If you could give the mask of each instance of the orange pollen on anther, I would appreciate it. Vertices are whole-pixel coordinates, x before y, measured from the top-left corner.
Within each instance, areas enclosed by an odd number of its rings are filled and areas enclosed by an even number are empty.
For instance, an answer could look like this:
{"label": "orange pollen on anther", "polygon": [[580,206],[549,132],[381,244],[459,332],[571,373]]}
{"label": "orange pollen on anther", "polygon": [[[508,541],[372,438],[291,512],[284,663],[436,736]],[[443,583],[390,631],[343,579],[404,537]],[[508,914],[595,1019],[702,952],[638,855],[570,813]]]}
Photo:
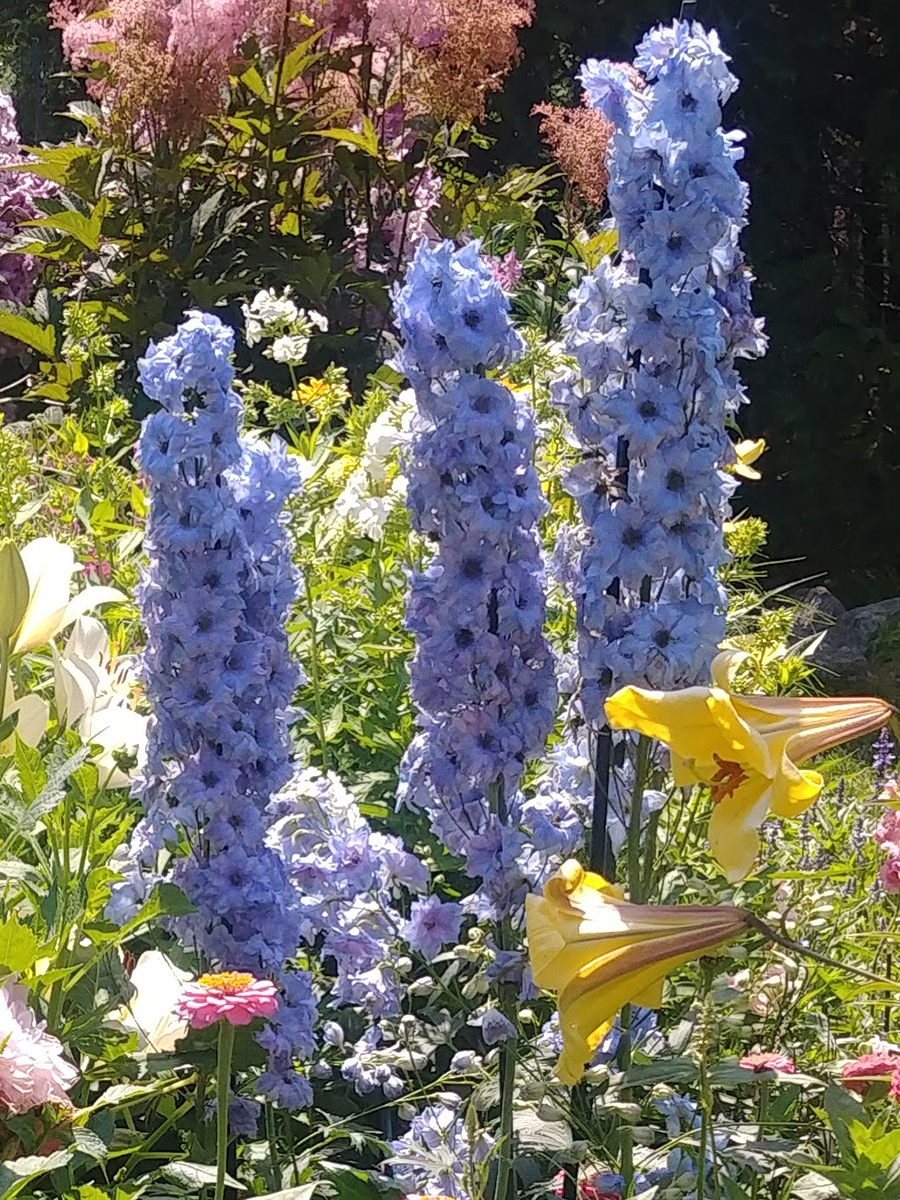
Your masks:
{"label": "orange pollen on anther", "polygon": [[231,994],[241,992],[252,983],[254,978],[251,974],[242,972],[222,972],[201,975],[197,982],[202,986]]}
{"label": "orange pollen on anther", "polygon": [[710,782],[710,792],[714,803],[719,803],[726,798],[731,796],[740,786],[748,780],[749,776],[740,764],[722,759],[719,755],[713,753],[713,758],[719,768]]}

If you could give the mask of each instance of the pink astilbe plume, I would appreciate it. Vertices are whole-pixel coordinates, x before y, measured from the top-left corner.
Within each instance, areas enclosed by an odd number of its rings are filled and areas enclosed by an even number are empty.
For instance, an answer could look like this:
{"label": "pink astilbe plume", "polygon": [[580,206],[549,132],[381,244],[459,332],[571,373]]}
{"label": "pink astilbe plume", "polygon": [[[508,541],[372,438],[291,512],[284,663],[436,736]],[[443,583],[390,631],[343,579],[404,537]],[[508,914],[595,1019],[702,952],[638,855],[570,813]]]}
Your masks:
{"label": "pink astilbe plume", "polygon": [[541,117],[540,132],[550,152],[565,176],[575,188],[585,202],[594,207],[600,207],[604,199],[609,178],[605,163],[608,145],[613,131],[612,125],[598,110],[585,106],[571,109],[550,104],[541,104],[532,108],[532,115]]}
{"label": "pink astilbe plume", "polygon": [[445,32],[434,45],[425,49],[420,56],[418,89],[427,110],[438,118],[471,122],[485,119],[487,93],[499,90],[506,75],[522,55],[517,36],[520,28],[530,25],[534,12],[533,0],[445,0]]}
{"label": "pink astilbe plume", "polygon": [[78,1080],[79,1072],[63,1058],[62,1046],[58,1039],[46,1031],[45,1023],[39,1021],[28,1004],[26,989],[8,980],[0,990],[0,1104],[8,1113],[19,1114],[46,1104],[70,1106],[68,1091]]}
{"label": "pink astilbe plume", "polygon": [[50,10],[52,23],[62,31],[64,53],[72,65],[81,69],[97,61],[108,67],[102,77],[88,81],[89,92],[102,103],[114,128],[151,140],[163,134],[190,137],[200,129],[205,118],[225,108],[229,74],[240,66],[242,46],[251,33],[265,43],[279,35],[281,4],[276,0],[113,0],[109,4],[94,0],[53,0]]}

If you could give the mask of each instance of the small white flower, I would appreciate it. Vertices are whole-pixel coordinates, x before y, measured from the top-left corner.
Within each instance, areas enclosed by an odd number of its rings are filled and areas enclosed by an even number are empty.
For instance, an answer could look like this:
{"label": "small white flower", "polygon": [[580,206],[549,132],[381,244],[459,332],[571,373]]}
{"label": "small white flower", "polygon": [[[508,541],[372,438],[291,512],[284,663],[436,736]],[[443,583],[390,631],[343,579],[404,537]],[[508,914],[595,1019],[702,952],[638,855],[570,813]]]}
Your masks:
{"label": "small white flower", "polygon": [[301,364],[305,359],[309,344],[309,337],[302,333],[283,334],[274,340],[270,349],[266,351],[267,355],[277,362],[295,366]]}
{"label": "small white flower", "polygon": [[258,292],[251,303],[242,305],[245,321],[245,337],[248,345],[253,345],[264,338],[274,337],[299,319],[302,312],[290,298],[290,288],[286,287],[279,297],[272,288]]}
{"label": "small white flower", "polygon": [[312,310],[302,311],[301,312],[305,317],[306,321],[312,326],[316,328],[321,332],[325,333],[329,329],[327,318],[323,315]]}

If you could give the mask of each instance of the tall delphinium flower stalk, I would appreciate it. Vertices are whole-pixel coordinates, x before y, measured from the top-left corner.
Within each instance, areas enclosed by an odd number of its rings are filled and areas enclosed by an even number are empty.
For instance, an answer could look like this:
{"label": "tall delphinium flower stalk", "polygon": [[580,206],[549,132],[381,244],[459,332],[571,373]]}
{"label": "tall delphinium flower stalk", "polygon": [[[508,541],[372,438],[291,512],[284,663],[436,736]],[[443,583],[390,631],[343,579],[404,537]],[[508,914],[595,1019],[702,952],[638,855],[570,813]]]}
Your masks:
{"label": "tall delphinium flower stalk", "polygon": [[[697,24],[678,21],[651,31],[638,46],[634,66],[590,60],[580,72],[589,102],[615,126],[608,153],[609,201],[618,234],[618,250],[581,283],[565,321],[565,345],[579,367],[559,383],[559,396],[584,454],[569,483],[580,504],[585,531],[577,592],[582,711],[598,738],[597,814],[602,815],[610,746],[602,705],[609,694],[627,683],[669,689],[703,682],[724,631],[726,598],[715,574],[726,558],[722,529],[735,479],[722,470],[735,460],[726,428],[746,399],[735,361],[765,352],[761,323],[750,311],[751,275],[738,244],[747,217],[748,191],[736,172],[743,134],[723,132],[721,107],[738,85],[716,35]],[[593,862],[610,869],[603,829],[595,828]]]}
{"label": "tall delphinium flower stalk", "polygon": [[132,841],[133,871],[112,896],[116,911],[141,887],[140,870],[154,870],[161,849],[175,854],[171,877],[185,892],[197,910],[175,922],[180,940],[197,952],[203,965],[273,978],[281,990],[278,1013],[258,1036],[270,1060],[257,1086],[268,1097],[294,1109],[310,1100],[309,1084],[294,1062],[312,1052],[313,1002],[308,974],[286,968],[298,945],[298,904],[281,856],[266,844],[267,805],[291,774],[286,719],[301,674],[289,657],[284,621],[297,589],[282,517],[284,500],[297,486],[297,476],[283,444],[241,436],[242,405],[232,386],[233,333],[216,318],[192,311],[173,336],[151,347],[139,364],[142,387],[162,408],[145,420],[138,445],[139,466],[150,488],[150,512],[144,543],[149,559],[137,593],[148,638],[141,667],[151,712],[146,763],[137,789],[147,813]]}
{"label": "tall delphinium flower stalk", "polygon": [[[417,638],[410,680],[420,728],[404,759],[399,799],[428,813],[434,832],[451,852],[464,858],[468,874],[480,884],[471,909],[495,922],[499,965],[512,952],[511,919],[521,907],[527,887],[518,860],[526,841],[513,815],[524,763],[541,750],[553,724],[556,694],[552,657],[542,632],[545,613],[537,523],[545,507],[533,462],[534,424],[531,412],[510,390],[486,375],[516,358],[522,343],[510,324],[508,300],[474,242],[457,251],[446,242],[435,250],[421,244],[402,288],[395,293],[395,311],[404,347],[397,364],[416,392],[417,410],[408,465],[408,501],[415,529],[431,541],[435,551],[424,569],[411,575],[406,622]],[[507,1038],[501,1057],[501,1120],[495,1200],[505,1200],[510,1179],[514,1050]],[[507,983],[499,989],[511,1035],[514,998]]]}

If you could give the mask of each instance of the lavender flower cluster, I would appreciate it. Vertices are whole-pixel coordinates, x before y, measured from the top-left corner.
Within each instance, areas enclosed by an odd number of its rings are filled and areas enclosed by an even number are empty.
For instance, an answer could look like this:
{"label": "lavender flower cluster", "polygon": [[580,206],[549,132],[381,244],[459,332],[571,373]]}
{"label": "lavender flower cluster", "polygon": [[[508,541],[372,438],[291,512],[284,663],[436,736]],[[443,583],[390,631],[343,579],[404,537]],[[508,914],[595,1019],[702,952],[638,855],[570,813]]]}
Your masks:
{"label": "lavender flower cluster", "polygon": [[[317,948],[319,960],[332,960],[336,969],[329,981],[330,1006],[336,1010],[349,1005],[369,1016],[370,1024],[341,1065],[342,1076],[361,1095],[381,1088],[388,1099],[397,1098],[406,1088],[396,1064],[409,1061],[409,1052],[393,1037],[406,989],[401,976],[412,964],[405,954],[408,947],[429,962],[459,938],[464,914],[462,905],[426,893],[430,884],[430,870],[405,848],[400,838],[373,830],[355,800],[336,775],[309,768],[299,770],[269,806],[273,820],[267,842],[282,858],[298,895],[300,939]],[[325,1023],[325,1045],[344,1050],[344,1032],[336,1021]],[[418,893],[405,919],[400,912],[408,892]]]}
{"label": "lavender flower cluster", "polygon": [[576,590],[583,711],[589,722],[602,724],[604,699],[627,682],[663,689],[688,686],[703,678],[724,632],[725,598],[715,572],[726,559],[722,529],[735,479],[723,470],[735,457],[725,425],[746,399],[735,360],[764,353],[762,323],[750,310],[751,275],[738,244],[747,217],[748,189],[736,172],[743,134],[721,129],[721,106],[738,86],[716,37],[695,23],[678,22],[652,30],[638,46],[634,67],[590,60],[580,73],[589,102],[616,125],[609,152],[609,202],[618,232],[618,250],[581,283],[565,321],[565,348],[579,366],[555,384],[555,401],[565,408],[583,457],[567,483],[579,504],[585,528]]}
{"label": "lavender flower cluster", "polygon": [[545,508],[532,458],[535,434],[532,412],[510,390],[484,375],[520,354],[521,343],[509,320],[509,302],[474,242],[457,251],[447,242],[433,250],[421,244],[402,288],[395,290],[395,311],[404,346],[397,363],[416,390],[417,410],[407,464],[409,505],[414,527],[434,544],[434,557],[410,581],[406,623],[417,637],[410,684],[420,726],[403,762],[398,801],[428,812],[434,831],[451,852],[465,857],[469,876],[482,879],[479,916],[503,914],[519,903],[525,887],[517,861],[525,840],[509,816],[526,758],[540,751],[553,724],[556,694],[552,657],[542,631],[545,613],[537,524]]}
{"label": "lavender flower cluster", "polygon": [[427,1188],[425,1195],[450,1197],[454,1200],[473,1200],[481,1191],[479,1184],[486,1173],[495,1142],[489,1135],[468,1129],[462,1113],[455,1108],[444,1104],[434,1104],[426,1107],[413,1118],[408,1132],[391,1144],[395,1156],[387,1161],[391,1164],[393,1178],[400,1187],[411,1193]]}
{"label": "lavender flower cluster", "polygon": [[[282,516],[284,501],[298,486],[298,476],[283,444],[241,436],[242,404],[232,387],[233,332],[212,316],[192,311],[174,335],[151,347],[139,364],[143,390],[163,407],[144,421],[138,445],[139,466],[149,484],[151,505],[144,545],[149,557],[137,594],[148,636],[141,671],[151,711],[145,767],[135,788],[147,813],[132,844],[135,869],[153,869],[160,849],[179,847],[172,875],[196,907],[195,913],[177,920],[177,934],[209,963],[276,978],[282,993],[279,1011],[258,1036],[270,1059],[259,1090],[290,1109],[312,1099],[307,1079],[293,1068],[295,1059],[312,1053],[314,1008],[309,974],[285,968],[296,952],[300,907],[281,855],[267,843],[268,802],[291,776],[287,719],[300,673],[289,657],[284,622],[297,588]],[[114,907],[128,901],[128,881],[113,898]]]}

